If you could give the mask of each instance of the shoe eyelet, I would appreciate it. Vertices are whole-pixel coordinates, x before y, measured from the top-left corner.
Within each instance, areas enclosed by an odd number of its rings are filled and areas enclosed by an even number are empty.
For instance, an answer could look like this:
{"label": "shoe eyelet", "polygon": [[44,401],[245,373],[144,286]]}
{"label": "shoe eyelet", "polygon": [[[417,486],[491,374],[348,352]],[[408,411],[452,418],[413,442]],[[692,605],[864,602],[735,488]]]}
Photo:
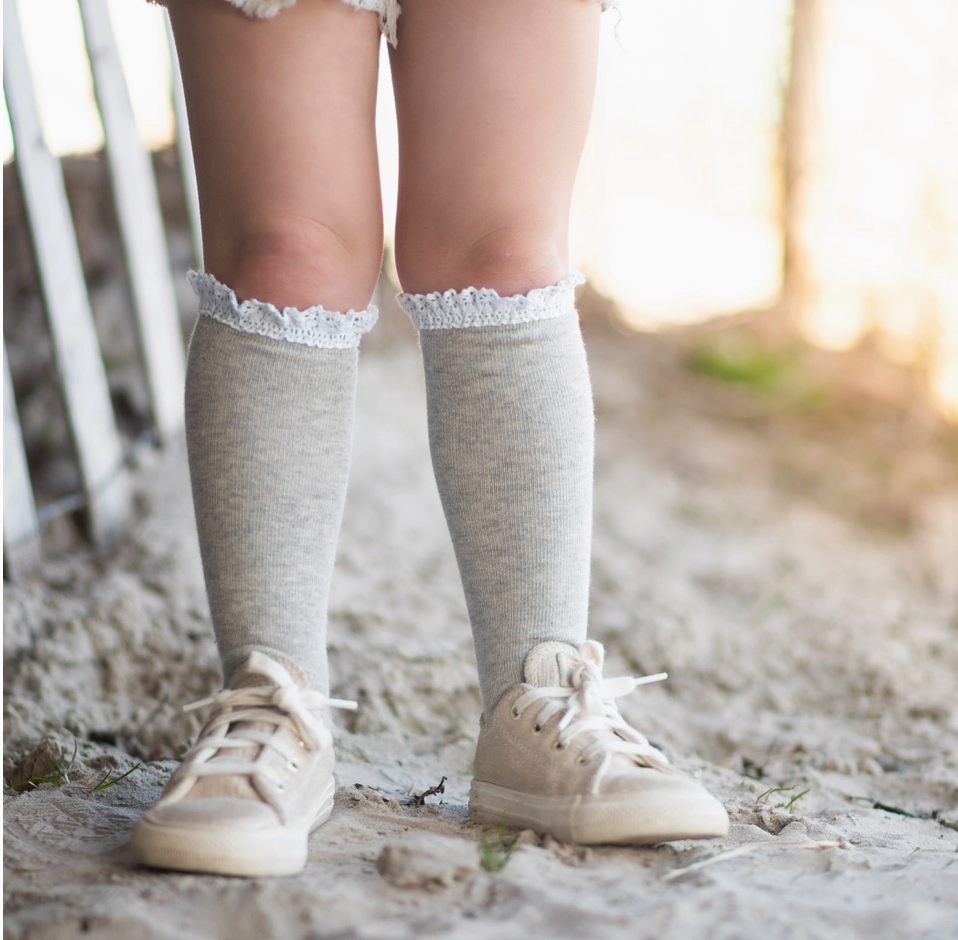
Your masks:
{"label": "shoe eyelet", "polygon": [[291,771],[295,772],[298,771],[300,765],[295,761],[289,761],[288,765]]}
{"label": "shoe eyelet", "polygon": [[590,762],[588,759],[580,756],[577,760],[577,764],[584,765]]}
{"label": "shoe eyelet", "polygon": [[519,711],[516,707],[517,706],[513,706],[511,712],[512,716],[515,720],[519,718],[521,713]]}
{"label": "shoe eyelet", "polygon": [[540,724],[536,723],[533,727],[533,732],[538,734],[542,732],[542,727]]}
{"label": "shoe eyelet", "polygon": [[277,791],[281,792],[285,792],[285,785],[281,783],[280,783],[276,785],[276,787]]}
{"label": "shoe eyelet", "polygon": [[559,750],[565,749],[565,745],[561,742],[557,740],[554,745],[554,749]]}

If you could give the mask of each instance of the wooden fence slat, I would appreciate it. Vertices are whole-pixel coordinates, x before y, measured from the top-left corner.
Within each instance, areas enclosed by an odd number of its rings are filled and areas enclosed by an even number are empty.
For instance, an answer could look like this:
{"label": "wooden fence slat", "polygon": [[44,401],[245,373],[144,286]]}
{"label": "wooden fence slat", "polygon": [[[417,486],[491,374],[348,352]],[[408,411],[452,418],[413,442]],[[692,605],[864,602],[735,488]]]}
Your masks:
{"label": "wooden fence slat", "polygon": [[195,267],[201,271],[203,267],[202,235],[199,205],[199,199],[186,105],[181,73],[170,19],[167,12],[165,19],[167,38],[171,64],[171,94],[174,111],[177,144],[180,168],[194,251]]}
{"label": "wooden fence slat", "polygon": [[14,140],[16,164],[22,188],[67,415],[87,504],[91,536],[97,545],[107,548],[117,542],[130,516],[130,483],[125,470],[105,372],[97,340],[60,163],[46,148],[38,115],[30,70],[25,52],[15,0],[7,0],[3,5],[4,37],[4,87]]}
{"label": "wooden fence slat", "polygon": [[18,581],[41,573],[39,528],[6,350],[4,342],[3,357],[3,421],[3,539],[5,568],[11,580]]}
{"label": "wooden fence slat", "polygon": [[177,437],[183,428],[184,351],[167,247],[154,177],[148,153],[140,140],[105,0],[79,0],[95,92],[104,129],[114,198],[126,261],[148,390],[156,429],[162,442]]}

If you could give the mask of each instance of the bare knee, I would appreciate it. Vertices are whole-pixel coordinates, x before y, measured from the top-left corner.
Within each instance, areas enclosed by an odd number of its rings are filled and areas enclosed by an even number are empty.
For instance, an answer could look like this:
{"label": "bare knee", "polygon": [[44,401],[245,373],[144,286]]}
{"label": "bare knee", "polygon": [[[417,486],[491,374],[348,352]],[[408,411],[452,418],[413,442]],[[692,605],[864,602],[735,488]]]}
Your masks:
{"label": "bare knee", "polygon": [[281,220],[232,235],[229,244],[207,251],[207,268],[215,277],[232,288],[240,301],[254,299],[271,303],[279,308],[290,307],[301,309],[319,305],[333,311],[361,310],[367,307],[374,292],[381,265],[382,235],[380,230],[362,237],[354,233],[340,234],[331,227],[310,219],[297,218],[292,220]]}
{"label": "bare knee", "polygon": [[468,287],[491,288],[503,296],[526,293],[533,289],[558,282],[568,274],[568,261],[565,231],[543,226],[508,224],[480,234],[412,231],[406,233],[401,225],[397,225],[396,256],[397,272],[404,291],[415,293],[464,289]]}

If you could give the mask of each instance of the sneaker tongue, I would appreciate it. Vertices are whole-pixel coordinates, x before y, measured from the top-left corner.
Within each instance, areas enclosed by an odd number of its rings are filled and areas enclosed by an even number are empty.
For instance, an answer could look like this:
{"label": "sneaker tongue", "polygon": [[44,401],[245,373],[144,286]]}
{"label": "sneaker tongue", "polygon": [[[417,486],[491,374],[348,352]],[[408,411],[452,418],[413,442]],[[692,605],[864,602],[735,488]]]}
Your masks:
{"label": "sneaker tongue", "polygon": [[572,645],[557,641],[548,641],[533,648],[527,656],[524,665],[524,675],[526,683],[538,687],[565,687],[571,684],[569,676],[571,664],[579,660],[579,651]]}
{"label": "sneaker tongue", "polygon": [[[246,775],[239,774],[216,775],[198,779],[190,792],[191,797],[220,797],[258,801],[262,799]],[[262,665],[265,656],[254,652],[233,674],[227,688],[236,689],[260,686],[272,686],[277,683],[267,672],[271,667]],[[222,760],[254,760],[262,750],[263,745],[252,743],[247,747],[231,749],[211,758],[210,764]],[[306,686],[305,675],[295,664],[285,658],[275,657],[274,667],[278,665],[285,669],[298,685]],[[277,727],[268,721],[235,721],[229,727],[236,730],[253,730],[271,732]]]}
{"label": "sneaker tongue", "polygon": [[301,669],[289,660],[278,656],[274,657],[272,663],[262,654],[254,653],[235,670],[228,684],[228,688],[233,689],[277,684],[277,680],[270,676],[267,670],[274,669],[278,664],[286,671],[296,684],[302,687],[306,686],[306,679]]}

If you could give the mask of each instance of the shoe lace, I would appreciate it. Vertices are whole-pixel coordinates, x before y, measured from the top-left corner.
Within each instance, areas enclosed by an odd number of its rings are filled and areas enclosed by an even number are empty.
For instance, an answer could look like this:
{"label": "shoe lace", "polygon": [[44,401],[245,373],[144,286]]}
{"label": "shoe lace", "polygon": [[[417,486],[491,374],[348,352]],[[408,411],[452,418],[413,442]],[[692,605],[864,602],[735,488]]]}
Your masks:
{"label": "shoe lace", "polygon": [[[212,705],[214,710],[201,731],[201,736],[184,757],[180,792],[186,791],[200,776],[245,775],[257,793],[284,819],[286,814],[280,801],[285,788],[283,778],[275,771],[275,762],[268,759],[270,752],[279,753],[292,771],[298,769],[303,753],[319,749],[325,730],[317,715],[324,707],[351,710],[358,708],[356,702],[328,697],[316,691],[302,688],[280,667],[270,670],[270,661],[262,671],[276,684],[225,689],[210,697],[185,705],[182,710],[191,711]],[[289,728],[293,735],[276,734],[280,728]]]}
{"label": "shoe lace", "polygon": [[586,641],[577,660],[563,663],[563,672],[568,671],[569,685],[532,688],[517,699],[513,707],[513,714],[517,717],[527,708],[537,703],[542,703],[536,717],[536,728],[541,728],[554,716],[561,713],[555,746],[560,749],[565,747],[577,736],[592,732],[592,739],[580,753],[579,759],[583,764],[601,754],[601,761],[593,779],[593,792],[597,794],[599,785],[615,755],[625,755],[639,765],[673,773],[666,756],[623,719],[614,700],[634,691],[638,686],[667,679],[667,672],[640,677],[603,678],[602,671],[604,648],[596,641]]}

